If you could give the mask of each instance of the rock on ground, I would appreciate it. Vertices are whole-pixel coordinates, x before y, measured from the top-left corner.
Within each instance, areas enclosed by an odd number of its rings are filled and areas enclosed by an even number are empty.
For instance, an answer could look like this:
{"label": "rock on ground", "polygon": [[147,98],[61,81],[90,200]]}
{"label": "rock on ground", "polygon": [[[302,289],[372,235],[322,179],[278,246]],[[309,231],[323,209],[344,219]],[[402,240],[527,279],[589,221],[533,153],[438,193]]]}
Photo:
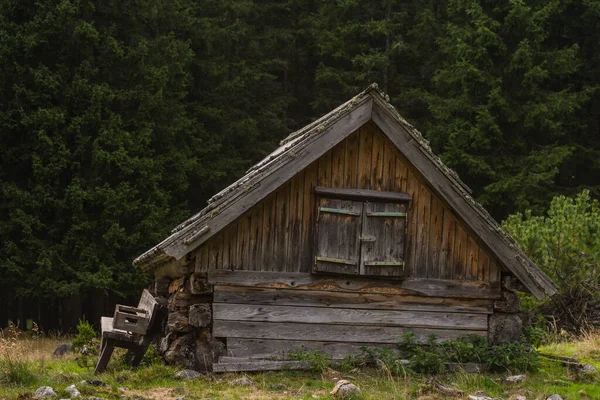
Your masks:
{"label": "rock on ground", "polygon": [[470,400],[502,400],[502,399],[487,397],[489,396],[480,396],[468,395],[467,399],[468,398]]}
{"label": "rock on ground", "polygon": [[80,397],[81,395],[81,394],[78,390],[75,385],[70,385],[65,389],[69,394],[71,398],[76,397]]}
{"label": "rock on ground", "polygon": [[72,344],[64,343],[66,344],[59,344],[55,349],[52,354],[52,356],[57,357],[62,356],[72,351]]}
{"label": "rock on ground", "polygon": [[525,375],[512,375],[514,376],[510,376],[504,379],[505,382],[514,383],[519,383],[525,381],[526,377]]}
{"label": "rock on ground", "polygon": [[557,394],[555,394],[551,395],[551,396],[546,399],[548,400],[563,400],[561,396]]}
{"label": "rock on ground", "polygon": [[180,371],[175,374],[176,377],[181,379],[188,380],[196,379],[202,376],[203,375],[198,372],[193,370],[187,369],[185,369]]}
{"label": "rock on ground", "polygon": [[284,384],[278,383],[280,384],[271,384],[269,387],[270,390],[286,390],[289,388]]}
{"label": "rock on ground", "polygon": [[48,386],[42,386],[36,390],[33,397],[36,399],[40,399],[45,398],[58,396],[56,392],[52,387]]}
{"label": "rock on ground", "polygon": [[349,381],[345,380],[339,380],[330,394],[337,397],[342,398],[346,398],[350,399],[354,398],[358,398],[361,396],[361,392],[359,388]]}
{"label": "rock on ground", "polygon": [[599,373],[595,366],[591,364],[582,364],[580,367],[580,372],[587,374],[594,374],[594,375]]}
{"label": "rock on ground", "polygon": [[250,379],[246,377],[242,377],[242,378],[237,379],[230,382],[231,385],[240,386],[250,386],[254,384],[254,382]]}

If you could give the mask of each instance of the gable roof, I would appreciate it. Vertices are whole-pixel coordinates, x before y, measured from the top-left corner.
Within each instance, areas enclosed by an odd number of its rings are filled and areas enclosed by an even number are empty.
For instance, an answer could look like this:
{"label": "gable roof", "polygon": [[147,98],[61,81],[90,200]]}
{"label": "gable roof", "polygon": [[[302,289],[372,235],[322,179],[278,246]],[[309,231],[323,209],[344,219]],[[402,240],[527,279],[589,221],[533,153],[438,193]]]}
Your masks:
{"label": "gable roof", "polygon": [[179,260],[223,229],[255,204],[259,202],[300,171],[309,165],[369,120],[373,120],[441,196],[479,237],[503,265],[514,274],[528,290],[540,300],[557,292],[554,284],[517,246],[516,242],[500,226],[481,205],[471,197],[471,191],[459,178],[456,173],[445,165],[433,154],[429,145],[422,135],[399,114],[389,102],[389,98],[374,84],[353,98],[319,119],[286,137],[275,151],[249,169],[244,176],[209,199],[208,206],[175,228],[166,239],[133,261],[146,272],[171,261]]}

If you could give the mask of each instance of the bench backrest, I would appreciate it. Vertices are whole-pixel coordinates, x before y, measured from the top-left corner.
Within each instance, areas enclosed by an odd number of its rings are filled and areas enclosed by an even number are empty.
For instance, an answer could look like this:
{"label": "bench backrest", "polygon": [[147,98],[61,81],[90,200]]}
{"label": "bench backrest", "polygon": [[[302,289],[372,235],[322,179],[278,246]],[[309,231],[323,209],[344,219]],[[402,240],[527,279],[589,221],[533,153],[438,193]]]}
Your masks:
{"label": "bench backrest", "polygon": [[149,322],[148,326],[151,327],[155,316],[155,313],[158,307],[158,303],[155,299],[153,295],[146,289],[144,289],[139,302],[137,308],[146,310],[148,312],[148,316]]}

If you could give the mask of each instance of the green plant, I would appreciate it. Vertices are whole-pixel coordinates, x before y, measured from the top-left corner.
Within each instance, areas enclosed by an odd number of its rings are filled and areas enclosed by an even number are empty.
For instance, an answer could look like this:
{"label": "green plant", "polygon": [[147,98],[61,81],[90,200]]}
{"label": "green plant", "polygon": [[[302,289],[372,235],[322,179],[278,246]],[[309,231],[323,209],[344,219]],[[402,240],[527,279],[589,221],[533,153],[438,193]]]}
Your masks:
{"label": "green plant", "polygon": [[93,343],[92,342],[96,337],[96,332],[88,321],[83,316],[83,319],[80,319],[77,328],[77,333],[73,339],[72,346],[75,351],[81,350],[84,345],[89,346]]}
{"label": "green plant", "polygon": [[535,350],[527,350],[523,343],[517,342],[488,347],[485,352],[483,358],[485,362],[492,370],[501,371],[507,371],[513,373],[520,373],[528,371],[534,371],[538,369],[539,365],[539,356]]}
{"label": "green plant", "polygon": [[329,354],[318,351],[311,351],[299,350],[288,355],[292,360],[303,361],[307,361],[313,371],[317,372],[321,372],[331,367],[332,363]]}

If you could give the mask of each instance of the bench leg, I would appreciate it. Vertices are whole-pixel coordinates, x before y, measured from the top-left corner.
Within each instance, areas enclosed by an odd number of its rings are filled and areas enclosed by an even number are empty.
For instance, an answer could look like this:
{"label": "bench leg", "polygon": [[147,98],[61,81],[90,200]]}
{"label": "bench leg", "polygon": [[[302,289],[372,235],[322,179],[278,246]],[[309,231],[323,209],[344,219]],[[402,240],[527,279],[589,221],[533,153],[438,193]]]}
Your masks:
{"label": "bench leg", "polygon": [[141,347],[134,350],[131,350],[133,354],[133,356],[131,360],[131,363],[132,367],[138,367],[140,363],[144,356],[146,351],[146,347]]}
{"label": "bench leg", "polygon": [[94,373],[97,374],[103,372],[107,366],[114,349],[114,345],[110,339],[106,339],[102,341],[103,348],[101,346],[101,353],[97,364]]}

